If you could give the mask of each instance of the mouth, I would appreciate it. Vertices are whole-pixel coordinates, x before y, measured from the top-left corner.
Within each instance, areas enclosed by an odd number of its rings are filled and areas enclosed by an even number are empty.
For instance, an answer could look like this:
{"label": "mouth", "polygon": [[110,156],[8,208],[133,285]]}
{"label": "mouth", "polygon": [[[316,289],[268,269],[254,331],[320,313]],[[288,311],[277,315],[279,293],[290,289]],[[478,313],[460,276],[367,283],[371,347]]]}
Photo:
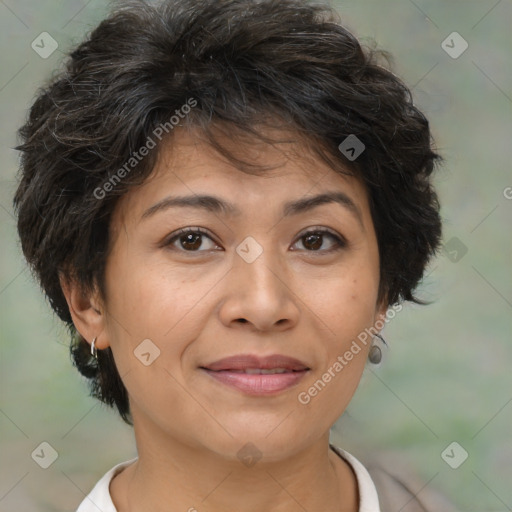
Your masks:
{"label": "mouth", "polygon": [[243,354],[222,359],[199,368],[216,381],[250,395],[266,395],[278,393],[296,385],[306,374],[311,369],[298,359],[280,355],[275,355],[264,357]]}

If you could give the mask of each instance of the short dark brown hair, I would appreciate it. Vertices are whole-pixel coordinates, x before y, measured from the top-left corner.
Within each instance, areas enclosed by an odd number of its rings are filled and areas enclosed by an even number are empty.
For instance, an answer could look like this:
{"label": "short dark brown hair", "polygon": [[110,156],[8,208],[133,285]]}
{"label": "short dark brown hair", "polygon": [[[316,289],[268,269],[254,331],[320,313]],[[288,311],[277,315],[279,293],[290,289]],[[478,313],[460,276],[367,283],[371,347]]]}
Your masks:
{"label": "short dark brown hair", "polygon": [[[379,247],[381,280],[378,297],[389,305],[405,300],[421,302],[413,293],[441,239],[441,224],[437,198],[430,179],[439,155],[435,152],[427,119],[413,104],[410,91],[387,67],[387,53],[365,47],[341,24],[339,16],[330,6],[301,0],[167,0],[151,6],[141,1],[123,2],[69,53],[64,68],[41,89],[30,110],[26,123],[19,129],[21,158],[20,181],[14,200],[22,249],[55,312],[70,327],[72,359],[80,372],[90,379],[91,394],[111,406],[115,405],[124,421],[132,424],[127,393],[117,371],[110,348],[98,352],[98,362],[90,356],[88,343],[75,331],[58,276],[75,279],[86,292],[98,287],[104,293],[104,268],[108,256],[110,220],[119,197],[144,180],[153,169],[160,145],[127,170],[126,163],[166,122],[172,137],[169,119],[193,98],[196,105],[183,121],[201,131],[215,149],[246,172],[252,165],[240,161],[220,144],[214,133],[219,127],[267,140],[254,127],[280,119],[335,170],[349,169],[365,182]],[[338,148],[348,136],[356,136],[365,149],[355,160]]]}

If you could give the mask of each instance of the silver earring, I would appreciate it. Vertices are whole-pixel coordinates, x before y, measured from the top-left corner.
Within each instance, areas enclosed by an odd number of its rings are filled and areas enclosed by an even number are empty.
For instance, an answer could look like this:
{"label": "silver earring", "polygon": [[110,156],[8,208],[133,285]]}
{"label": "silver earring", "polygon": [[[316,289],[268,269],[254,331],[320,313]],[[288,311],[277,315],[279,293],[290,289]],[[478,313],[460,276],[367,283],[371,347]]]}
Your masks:
{"label": "silver earring", "polygon": [[377,365],[381,363],[382,359],[382,350],[377,342],[375,342],[375,338],[379,338],[384,344],[384,345],[388,345],[384,339],[380,334],[376,334],[374,338],[374,341],[370,349],[368,357],[369,360],[372,364]]}
{"label": "silver earring", "polygon": [[91,355],[96,359],[98,359],[97,354],[97,350],[95,346],[95,343],[97,338],[96,337],[92,340],[91,345]]}

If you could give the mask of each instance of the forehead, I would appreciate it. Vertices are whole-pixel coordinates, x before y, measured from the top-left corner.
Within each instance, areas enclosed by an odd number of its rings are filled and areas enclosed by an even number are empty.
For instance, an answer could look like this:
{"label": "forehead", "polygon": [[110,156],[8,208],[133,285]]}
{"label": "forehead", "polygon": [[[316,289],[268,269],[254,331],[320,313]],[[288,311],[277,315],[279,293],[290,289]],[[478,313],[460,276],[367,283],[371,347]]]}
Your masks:
{"label": "forehead", "polygon": [[140,217],[148,207],[172,193],[174,195],[215,194],[229,199],[239,213],[250,206],[269,207],[277,202],[285,203],[291,200],[325,191],[343,191],[364,208],[367,203],[366,190],[360,178],[354,175],[352,170],[340,166],[340,171],[335,171],[312,150],[311,141],[307,143],[292,132],[276,129],[266,129],[264,135],[277,142],[270,144],[254,137],[231,137],[229,133],[215,133],[216,140],[236,159],[264,167],[250,168],[231,161],[215,149],[198,130],[177,129],[168,140],[162,142],[153,171],[143,184],[131,190],[121,199],[117,209],[125,221],[130,217]]}
{"label": "forehead", "polygon": [[[195,172],[201,172],[200,168],[207,162],[212,171],[230,172],[232,176],[257,176],[276,177],[285,174],[301,174],[312,179],[318,178],[318,174],[325,174],[328,167],[313,151],[314,142],[284,128],[257,127],[258,132],[269,140],[265,141],[246,133],[238,131],[232,132],[224,125],[212,130],[216,142],[237,161],[232,160],[210,144],[206,136],[198,128],[180,129],[173,133],[173,139],[162,145],[153,175],[166,172],[171,168],[177,175],[184,166],[188,176]],[[351,174],[349,168],[342,168],[344,173]]]}

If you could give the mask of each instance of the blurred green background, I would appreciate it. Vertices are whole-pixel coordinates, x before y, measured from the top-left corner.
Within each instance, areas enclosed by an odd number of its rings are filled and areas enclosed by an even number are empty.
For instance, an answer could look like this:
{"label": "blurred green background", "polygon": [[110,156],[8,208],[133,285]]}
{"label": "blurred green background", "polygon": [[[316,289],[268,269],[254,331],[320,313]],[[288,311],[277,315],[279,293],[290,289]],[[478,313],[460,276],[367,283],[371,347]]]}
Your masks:
{"label": "blurred green background", "polygon": [[[429,306],[407,306],[383,330],[389,345],[382,367],[366,370],[353,401],[333,430],[333,441],[360,457],[391,452],[406,458],[426,486],[440,489],[464,511],[512,511],[512,342],[512,238],[510,232],[512,205],[511,140],[512,85],[511,38],[512,1],[373,0],[334,2],[345,24],[365,42],[373,40],[395,56],[394,72],[411,85],[417,103],[430,119],[437,144],[446,161],[435,177],[442,205],[445,251],[432,263],[420,288],[420,297],[434,302]],[[72,511],[99,478],[112,466],[136,455],[132,431],[117,415],[87,396],[85,383],[70,363],[66,332],[53,315],[25,265],[16,238],[11,204],[18,161],[15,132],[24,119],[37,87],[51,74],[70,45],[79,41],[109,10],[106,1],[69,0],[36,2],[7,0],[0,2],[0,121],[1,159],[0,218],[1,226],[0,305],[1,389],[0,410],[1,452],[0,511]],[[45,440],[60,454],[56,462],[45,471],[35,464],[30,454]],[[58,43],[57,51],[43,59],[30,45],[41,32],[48,32]],[[467,461],[453,470],[440,455],[454,441],[468,453]],[[458,58],[452,58],[464,41],[448,39],[452,57],[442,48],[441,43],[455,30],[469,46]]]}

